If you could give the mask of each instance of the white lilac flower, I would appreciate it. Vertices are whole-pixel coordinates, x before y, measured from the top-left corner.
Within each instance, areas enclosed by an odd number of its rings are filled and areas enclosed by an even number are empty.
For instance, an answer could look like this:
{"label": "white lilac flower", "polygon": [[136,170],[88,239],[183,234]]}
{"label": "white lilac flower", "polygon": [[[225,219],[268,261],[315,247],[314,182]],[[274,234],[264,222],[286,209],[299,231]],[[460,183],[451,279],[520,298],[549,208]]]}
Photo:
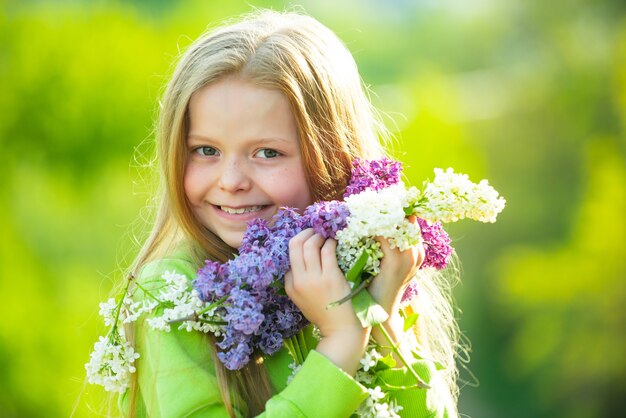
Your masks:
{"label": "white lilac flower", "polygon": [[185,275],[174,272],[166,271],[162,276],[166,284],[158,296],[159,300],[172,302],[175,304],[179,303],[188,298],[189,281]]}
{"label": "white lilac flower", "polygon": [[382,355],[373,347],[370,351],[366,351],[362,359],[360,361],[361,367],[366,373],[370,368],[374,368],[378,360],[382,358]]}
{"label": "white lilac flower", "polygon": [[290,375],[288,376],[287,381],[287,385],[290,384],[293,379],[299,370],[301,369],[302,365],[297,365],[295,361],[292,362],[292,363],[288,365],[288,366],[292,371]]}
{"label": "white lilac flower", "polygon": [[371,384],[374,378],[371,374],[366,372],[362,370],[356,371],[355,380],[358,382],[362,384],[367,385]]}
{"label": "white lilac flower", "polygon": [[216,325],[203,321],[215,321],[215,308],[196,316],[196,312],[200,312],[205,309],[207,304],[201,301],[197,291],[193,289],[186,276],[172,272],[166,272],[163,276],[165,283],[158,294],[151,296],[143,301],[135,301],[127,294],[117,313],[118,303],[112,298],[100,304],[100,313],[103,317],[106,326],[112,326],[109,337],[100,337],[99,341],[95,343],[89,362],[85,365],[89,383],[102,385],[107,391],[122,392],[128,387],[131,373],[135,373],[134,360],[140,356],[126,340],[125,336],[124,327],[119,325],[135,322],[143,313],[152,313],[158,306],[165,307],[162,314],[151,318],[146,318],[146,323],[153,329],[169,332],[171,330],[170,321],[182,318],[194,318],[194,320],[182,321],[178,328],[189,331],[196,330],[206,333],[211,332],[217,336],[221,336],[221,329]]}
{"label": "white lilac flower", "polygon": [[375,418],[375,415],[373,415],[374,408],[375,402],[368,396],[360,405],[356,412],[356,416],[360,417],[361,418]]}
{"label": "white lilac flower", "polygon": [[383,256],[380,244],[373,238],[379,236],[387,238],[392,248],[397,247],[402,251],[421,242],[420,229],[418,225],[410,222],[406,219],[405,207],[409,206],[408,195],[404,185],[400,183],[380,190],[368,190],[346,197],[346,203],[350,212],[346,227],[336,233],[338,263],[343,272],[347,272],[365,249],[369,256],[364,271],[374,277],[379,271],[380,261]]}
{"label": "white lilac flower", "polygon": [[388,403],[378,403],[374,405],[375,417],[380,418],[399,418],[392,406]]}
{"label": "white lilac flower", "polygon": [[431,183],[427,183],[423,191],[412,190],[409,192],[410,200],[416,204],[413,213],[419,217],[426,219],[431,222],[453,222],[466,218],[484,222],[495,222],[497,214],[503,210],[506,202],[504,198],[500,197],[497,191],[489,185],[487,180],[482,180],[477,184],[470,181],[467,175],[454,172],[452,168],[445,170],[437,168],[435,172],[435,180]]}
{"label": "white lilac flower", "polygon": [[377,191],[369,190],[346,198],[346,203],[350,212],[345,229],[337,233],[337,240],[353,247],[363,238],[381,236],[387,238],[392,248],[397,247],[402,251],[421,242],[420,230],[418,225],[410,222],[406,219],[405,207],[409,206],[408,193],[403,184],[398,184]]}
{"label": "white lilac flower", "polygon": [[116,313],[117,303],[114,298],[110,298],[105,302],[100,303],[99,306],[100,308],[99,313],[103,318],[106,326],[112,326],[115,322],[115,317]]}
{"label": "white lilac flower", "polygon": [[392,417],[397,417],[399,418],[399,412],[403,410],[404,409],[403,406],[397,404],[397,401],[393,400],[392,399],[389,403],[391,409],[392,415]]}
{"label": "white lilac flower", "polygon": [[[170,302],[170,306],[164,309],[162,315],[145,320],[152,329],[169,332],[171,329],[170,322],[178,320],[182,318],[196,318],[196,313],[203,310],[207,304],[200,299],[199,294],[191,285],[186,276],[178,273],[168,271],[164,273],[163,277],[165,281],[165,285],[156,297],[163,302]],[[195,330],[207,333],[211,332],[219,337],[221,330],[219,326],[203,321],[208,321],[215,320],[214,315],[215,309],[200,315],[196,320],[191,320],[182,321],[177,329],[183,329],[189,332]]]}
{"label": "white lilac flower", "polygon": [[378,401],[384,399],[386,395],[385,394],[381,389],[379,385],[374,388],[368,389],[368,393],[371,398],[375,401]]}
{"label": "white lilac flower", "polygon": [[363,401],[357,410],[357,416],[364,418],[400,418],[398,414],[402,407],[397,405],[395,401],[390,399],[389,403],[385,401],[389,396],[382,391],[378,385],[374,388],[367,388],[368,396],[364,402]]}
{"label": "white lilac flower", "polygon": [[113,392],[122,392],[129,386],[131,373],[135,372],[134,362],[139,356],[130,344],[122,338],[110,338],[102,336],[99,341],[95,343],[93,352],[91,353],[90,360],[85,366],[89,383],[102,385],[105,390]]}
{"label": "white lilac flower", "polygon": [[360,361],[359,369],[355,375],[355,379],[366,387],[369,396],[363,401],[357,410],[357,416],[364,418],[377,418],[384,417],[399,418],[398,412],[403,408],[397,405],[394,400],[390,400],[390,396],[381,390],[380,386],[370,387],[376,379],[374,368],[378,360],[383,357],[377,350],[375,345],[369,345],[363,357]]}
{"label": "white lilac flower", "polygon": [[369,237],[362,238],[361,240],[354,242],[344,240],[340,231],[337,235],[338,243],[336,252],[337,254],[338,264],[342,271],[347,272],[354,264],[360,255],[362,251],[366,251],[369,255],[364,270],[373,276],[378,274],[380,266],[380,261],[383,256],[383,254],[380,243]]}
{"label": "white lilac flower", "polygon": [[124,318],[122,322],[123,324],[134,322],[144,313],[151,312],[157,307],[159,303],[153,300],[141,301],[133,301],[131,297],[127,297],[124,301],[121,312],[123,314]]}
{"label": "white lilac flower", "polygon": [[146,323],[154,330],[169,332],[171,328],[168,322],[161,316],[156,316],[158,317],[148,318],[146,319]]}

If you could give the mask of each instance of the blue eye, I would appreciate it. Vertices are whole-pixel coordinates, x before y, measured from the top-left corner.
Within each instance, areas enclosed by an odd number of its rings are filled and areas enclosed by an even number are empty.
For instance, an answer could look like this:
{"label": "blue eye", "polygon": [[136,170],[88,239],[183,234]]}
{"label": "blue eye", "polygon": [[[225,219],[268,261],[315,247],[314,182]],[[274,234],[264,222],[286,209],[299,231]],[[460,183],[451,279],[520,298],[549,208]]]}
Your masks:
{"label": "blue eye", "polygon": [[257,152],[257,155],[261,158],[273,158],[277,157],[281,154],[275,150],[271,149],[262,149]]}
{"label": "blue eye", "polygon": [[218,152],[215,148],[208,146],[200,146],[202,147],[195,148],[193,151],[202,156],[214,156],[218,154]]}

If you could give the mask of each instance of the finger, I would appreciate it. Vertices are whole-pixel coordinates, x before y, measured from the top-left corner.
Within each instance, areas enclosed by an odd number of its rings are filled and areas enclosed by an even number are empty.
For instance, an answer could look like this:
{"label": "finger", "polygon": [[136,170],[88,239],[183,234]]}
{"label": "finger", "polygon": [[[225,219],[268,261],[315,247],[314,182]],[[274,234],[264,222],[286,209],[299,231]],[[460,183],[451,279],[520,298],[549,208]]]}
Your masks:
{"label": "finger", "polygon": [[299,276],[305,273],[305,267],[303,249],[304,242],[310,238],[314,233],[313,229],[309,228],[302,231],[292,238],[289,242],[289,255],[290,259],[291,267],[293,274]]}
{"label": "finger", "polygon": [[425,259],[425,249],[424,245],[421,243],[417,245],[417,255],[416,268],[419,269]]}
{"label": "finger", "polygon": [[320,249],[324,245],[325,239],[319,234],[315,234],[304,242],[303,247],[303,255],[305,270],[309,273],[313,275],[318,275],[322,272]]}
{"label": "finger", "polygon": [[321,249],[321,266],[324,271],[332,269],[338,269],[338,266],[336,253],[337,241],[333,239],[327,239]]}
{"label": "finger", "polygon": [[287,294],[291,299],[294,294],[294,290],[293,275],[290,269],[285,275],[284,278],[284,284],[285,290]]}
{"label": "finger", "polygon": [[387,238],[379,236],[375,237],[375,239],[380,245],[384,255],[383,260],[385,257],[389,257],[393,256],[396,252],[398,252],[397,248],[392,249],[390,244]]}

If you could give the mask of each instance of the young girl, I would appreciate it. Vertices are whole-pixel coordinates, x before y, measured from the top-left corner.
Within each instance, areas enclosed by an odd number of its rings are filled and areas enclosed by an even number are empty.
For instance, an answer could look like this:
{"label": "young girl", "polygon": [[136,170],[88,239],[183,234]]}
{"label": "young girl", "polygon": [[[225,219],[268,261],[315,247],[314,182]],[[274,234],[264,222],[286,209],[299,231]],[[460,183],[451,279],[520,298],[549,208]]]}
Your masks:
{"label": "young girl", "polygon": [[[181,274],[192,280],[205,259],[224,262],[236,253],[248,222],[256,218],[270,219],[283,205],[302,209],[318,200],[340,199],[349,179],[352,161],[356,158],[377,158],[383,154],[378,138],[385,133],[364,93],[353,58],[336,36],[312,17],[264,11],[203,35],[184,53],[163,96],[158,131],[158,154],[161,165],[162,192],[154,226],[130,272],[146,289],[158,287],[165,274]],[[291,358],[284,348],[272,357],[256,359],[237,372],[228,371],[216,358],[216,342],[204,333],[180,330],[154,331],[140,318],[127,333],[139,354],[132,385],[120,398],[120,406],[127,417],[231,417],[246,416],[289,417],[349,417],[367,396],[367,390],[353,379],[371,336],[382,345],[389,345],[379,332],[361,326],[349,302],[327,310],[326,305],[347,295],[350,289],[335,259],[336,241],[326,239],[307,228],[290,241],[289,254],[292,268],[284,280],[287,294],[320,333],[321,339],[289,384]],[[384,241],[381,271],[368,288],[372,296],[391,316],[384,326],[409,359],[415,346],[446,367],[441,371],[428,359],[381,372],[389,384],[408,387],[414,382],[406,367],[412,367],[431,388],[398,390],[392,395],[403,408],[400,414],[407,417],[456,417],[455,325],[447,296],[430,275],[421,277],[418,301],[414,308],[422,315],[414,331],[404,332],[398,304],[407,282],[415,275],[424,255],[422,248],[392,251]]]}

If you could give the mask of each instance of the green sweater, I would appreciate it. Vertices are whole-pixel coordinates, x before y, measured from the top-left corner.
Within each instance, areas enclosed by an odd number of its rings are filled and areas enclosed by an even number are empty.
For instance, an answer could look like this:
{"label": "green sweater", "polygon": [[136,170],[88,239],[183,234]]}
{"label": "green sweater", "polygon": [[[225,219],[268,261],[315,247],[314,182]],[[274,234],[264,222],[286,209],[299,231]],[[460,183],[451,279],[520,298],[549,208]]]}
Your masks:
{"label": "green sweater", "polygon": [[[170,332],[152,330],[141,318],[136,322],[135,335],[135,347],[140,356],[136,361],[138,392],[135,399],[135,417],[228,417],[219,389],[214,365],[206,335],[196,331],[177,330],[174,325]],[[340,418],[349,417],[367,396],[366,388],[336,366],[322,354],[312,350],[288,386],[287,379],[291,374],[292,358],[284,347],[273,356],[266,358],[264,363],[276,394],[267,401],[262,417],[271,418]],[[416,361],[412,366],[424,381],[433,387],[427,390],[421,389],[399,390],[391,393],[404,408],[400,413],[401,417],[428,418],[451,418],[453,409],[449,404],[449,393],[433,364],[427,361]],[[163,282],[162,276],[166,271],[184,274],[190,281],[195,277],[197,268],[187,255],[180,253],[170,258],[165,258],[146,265],[137,280],[146,287],[155,287]],[[415,382],[405,367],[380,371],[380,377],[391,386],[409,386]],[[129,393],[120,396],[120,408],[126,415],[130,408]]]}

